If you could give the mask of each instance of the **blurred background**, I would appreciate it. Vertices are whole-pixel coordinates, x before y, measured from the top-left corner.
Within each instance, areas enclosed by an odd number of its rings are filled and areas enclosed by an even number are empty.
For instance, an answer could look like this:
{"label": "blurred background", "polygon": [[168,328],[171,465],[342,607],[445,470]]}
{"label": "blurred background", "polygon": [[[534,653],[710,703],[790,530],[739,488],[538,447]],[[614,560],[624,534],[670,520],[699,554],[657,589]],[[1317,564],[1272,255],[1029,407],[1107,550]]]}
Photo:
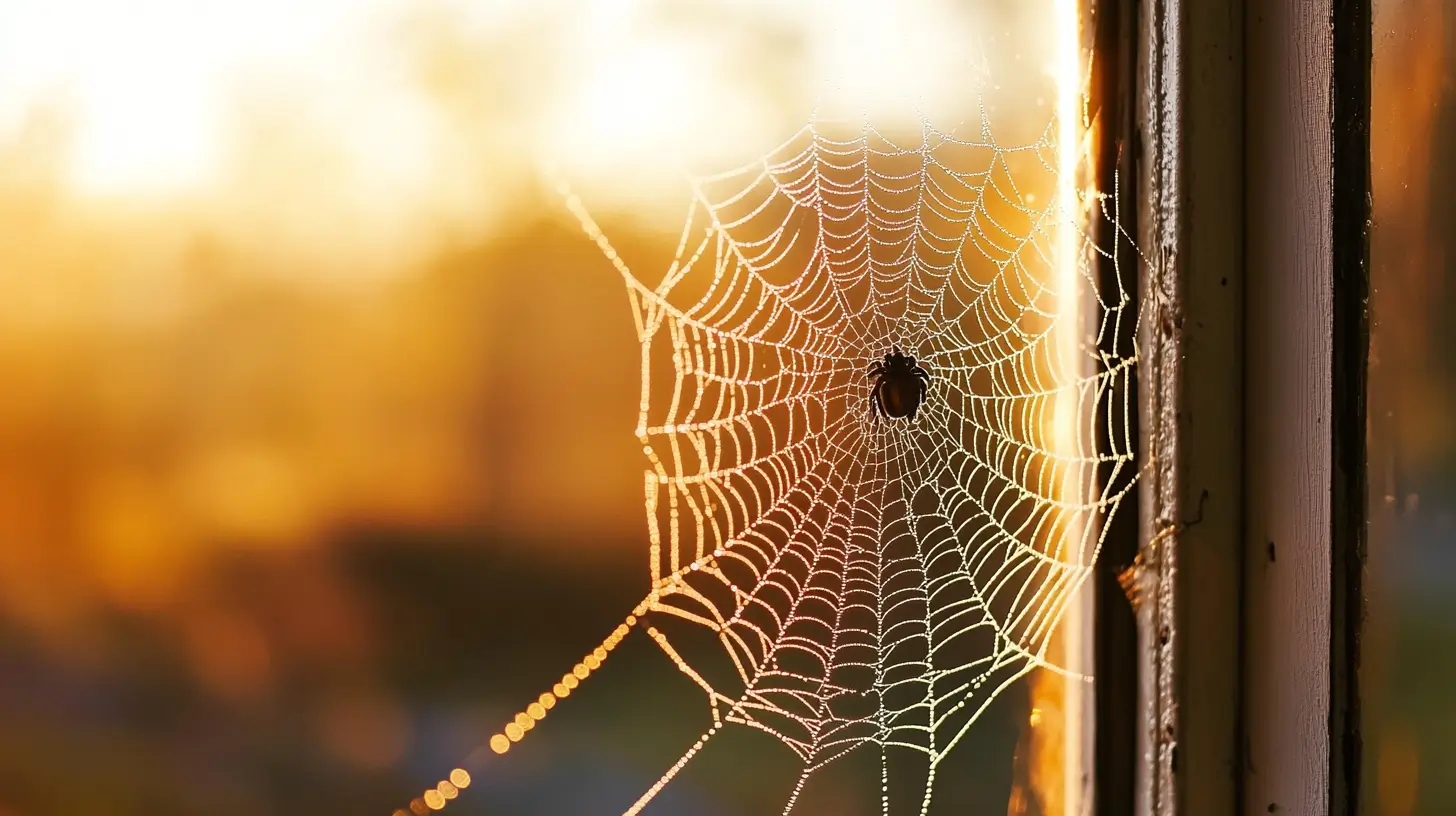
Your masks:
{"label": "blurred background", "polygon": [[1456,318],[1456,42],[1456,5],[1448,0],[1374,0],[1372,171],[1374,214],[1372,241],[1372,330],[1370,363],[1368,616],[1362,659],[1366,810],[1378,816],[1456,813]]}
{"label": "blurred background", "polygon": [[[607,634],[648,589],[641,453],[635,438],[639,350],[621,280],[542,184],[537,167],[549,160],[576,186],[631,264],[653,272],[669,259],[688,197],[683,171],[730,167],[764,153],[808,120],[826,77],[875,113],[911,98],[946,127],[984,107],[1004,145],[1035,139],[1053,115],[1045,2],[921,2],[890,15],[870,3],[729,1],[685,5],[647,0],[373,0],[0,0],[0,815],[389,813],[454,767]],[[632,638],[594,680],[450,809],[462,813],[619,813],[679,756],[708,720],[703,695],[641,638]],[[778,743],[745,737],[696,762],[649,813],[754,814],[777,812],[794,778]],[[943,802],[953,813],[1005,810],[1028,701],[1020,688],[1000,700],[964,748]],[[1404,481],[1398,504],[1420,492],[1419,530],[1436,530],[1441,494]],[[1399,631],[1414,639],[1448,635],[1429,614]],[[821,813],[852,816],[863,800],[824,800]],[[1406,295],[1430,309],[1428,289]]]}

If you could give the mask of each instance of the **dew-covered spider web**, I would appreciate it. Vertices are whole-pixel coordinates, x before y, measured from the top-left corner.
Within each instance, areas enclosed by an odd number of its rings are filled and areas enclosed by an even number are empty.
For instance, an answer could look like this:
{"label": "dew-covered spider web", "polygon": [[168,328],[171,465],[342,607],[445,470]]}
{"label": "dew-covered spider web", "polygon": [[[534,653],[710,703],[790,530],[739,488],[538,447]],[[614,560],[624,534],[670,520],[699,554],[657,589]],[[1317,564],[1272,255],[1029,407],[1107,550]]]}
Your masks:
{"label": "dew-covered spider web", "polygon": [[[644,484],[651,591],[607,639],[490,740],[494,753],[505,754],[597,669],[622,640],[640,630],[701,690],[710,714],[707,728],[625,812],[637,814],[726,728],[758,729],[784,743],[802,767],[782,810],[791,813],[817,772],[852,754],[878,757],[880,812],[929,813],[939,768],[999,693],[1036,668],[1058,671],[1050,648],[1059,624],[1097,559],[1107,525],[1136,480],[1127,396],[1136,352],[1107,342],[1134,322],[1130,283],[1102,284],[1119,231],[1108,197],[1062,186],[1055,127],[1028,145],[1000,146],[983,117],[969,137],[923,124],[909,133],[883,131],[866,122],[816,119],[753,164],[691,180],[692,195],[673,262],[650,276],[630,266],[563,181],[564,201],[624,279],[641,345],[641,405],[636,431],[648,462]],[[914,356],[931,374],[926,400],[914,421],[876,416],[870,409],[871,367],[894,347]]]}

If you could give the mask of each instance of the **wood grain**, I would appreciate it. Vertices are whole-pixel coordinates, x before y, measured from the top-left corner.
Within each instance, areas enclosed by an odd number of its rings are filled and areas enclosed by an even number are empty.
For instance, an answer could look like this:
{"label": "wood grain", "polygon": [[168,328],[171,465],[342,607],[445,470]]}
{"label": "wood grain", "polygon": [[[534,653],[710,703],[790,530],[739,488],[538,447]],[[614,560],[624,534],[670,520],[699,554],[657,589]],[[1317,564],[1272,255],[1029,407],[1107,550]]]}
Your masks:
{"label": "wood grain", "polygon": [[1246,23],[1246,414],[1247,510],[1245,534],[1245,720],[1248,746],[1245,761],[1245,811],[1249,813],[1328,814],[1330,745],[1332,314],[1332,0],[1269,0],[1249,5]]}
{"label": "wood grain", "polygon": [[1181,816],[1223,816],[1237,812],[1240,745],[1240,589],[1243,565],[1243,199],[1243,1],[1203,0],[1180,3],[1184,105],[1180,140],[1184,155],[1182,256],[1179,291],[1182,299],[1178,335],[1183,371],[1176,428],[1179,435],[1179,515],[1175,669],[1179,708],[1174,776],[1176,811]]}

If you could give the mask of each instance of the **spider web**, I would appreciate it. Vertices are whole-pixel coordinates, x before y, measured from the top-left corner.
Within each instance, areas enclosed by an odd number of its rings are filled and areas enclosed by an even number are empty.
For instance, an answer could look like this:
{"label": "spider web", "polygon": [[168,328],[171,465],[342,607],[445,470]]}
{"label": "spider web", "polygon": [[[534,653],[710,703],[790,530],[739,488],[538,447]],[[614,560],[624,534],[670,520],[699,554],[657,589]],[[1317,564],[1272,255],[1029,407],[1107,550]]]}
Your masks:
{"label": "spider web", "polygon": [[[691,180],[693,193],[673,263],[655,282],[631,270],[570,188],[560,185],[568,207],[624,278],[641,346],[641,402],[637,429],[648,463],[645,485],[651,592],[607,639],[490,741],[503,754],[599,666],[622,639],[641,628],[706,696],[713,723],[626,812],[639,813],[715,735],[731,725],[759,729],[784,743],[803,764],[783,811],[792,812],[815,772],[856,751],[879,755],[881,812],[930,811],[938,768],[1000,692],[1036,668],[1064,672],[1050,658],[1054,632],[1095,563],[1109,520],[1136,481],[1127,395],[1137,358],[1104,351],[1135,317],[1119,273],[1112,292],[1097,285],[1100,248],[1089,225],[1110,223],[1113,242],[1122,234],[1101,195],[1082,195],[1073,214],[1059,191],[1055,126],[1030,145],[998,146],[983,115],[978,137],[964,138],[922,122],[918,134],[885,133],[868,123],[815,119],[752,165]],[[868,370],[895,346],[916,357],[931,373],[928,395],[915,421],[873,415]]]}

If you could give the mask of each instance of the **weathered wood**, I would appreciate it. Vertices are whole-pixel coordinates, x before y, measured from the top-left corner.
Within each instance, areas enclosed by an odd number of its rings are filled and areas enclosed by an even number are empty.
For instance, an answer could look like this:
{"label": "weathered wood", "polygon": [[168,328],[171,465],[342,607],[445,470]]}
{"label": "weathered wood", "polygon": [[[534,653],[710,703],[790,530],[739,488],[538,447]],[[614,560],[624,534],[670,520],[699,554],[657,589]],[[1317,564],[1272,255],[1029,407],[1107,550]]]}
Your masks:
{"label": "weathered wood", "polygon": [[1180,644],[1176,616],[1181,508],[1179,468],[1181,438],[1177,430],[1182,375],[1178,331],[1181,302],[1180,281],[1182,258],[1182,132],[1183,78],[1179,24],[1180,0],[1141,0],[1139,30],[1137,142],[1142,146],[1138,183],[1140,211],[1138,238],[1147,262],[1143,267],[1139,288],[1143,301],[1139,332],[1140,364],[1139,411],[1144,432],[1140,452],[1143,465],[1140,495],[1141,561],[1137,583],[1142,602],[1139,608],[1140,706],[1135,812],[1139,814],[1172,814],[1176,807],[1173,773],[1178,724],[1175,657]]}
{"label": "weathered wood", "polygon": [[1176,413],[1178,516],[1162,514],[1176,524],[1177,572],[1174,579],[1174,686],[1177,696],[1176,735],[1167,764],[1179,816],[1225,816],[1238,810],[1240,740],[1240,642],[1243,526],[1243,90],[1243,0],[1205,0],[1178,3],[1178,34],[1181,39],[1181,136],[1180,245],[1173,336],[1183,372]]}
{"label": "weathered wood", "polygon": [[1245,721],[1248,738],[1244,805],[1247,812],[1317,814],[1330,812],[1331,546],[1332,447],[1333,201],[1332,111],[1333,51],[1331,0],[1271,0],[1250,5],[1246,29],[1246,148],[1247,152],[1246,339],[1247,496],[1245,594]]}
{"label": "weathered wood", "polygon": [[1150,260],[1142,285],[1140,409],[1144,429],[1141,567],[1139,745],[1135,813],[1349,813],[1359,801],[1358,673],[1363,532],[1368,189],[1370,0],[1270,0],[1140,0],[1138,31],[1139,243]]}

